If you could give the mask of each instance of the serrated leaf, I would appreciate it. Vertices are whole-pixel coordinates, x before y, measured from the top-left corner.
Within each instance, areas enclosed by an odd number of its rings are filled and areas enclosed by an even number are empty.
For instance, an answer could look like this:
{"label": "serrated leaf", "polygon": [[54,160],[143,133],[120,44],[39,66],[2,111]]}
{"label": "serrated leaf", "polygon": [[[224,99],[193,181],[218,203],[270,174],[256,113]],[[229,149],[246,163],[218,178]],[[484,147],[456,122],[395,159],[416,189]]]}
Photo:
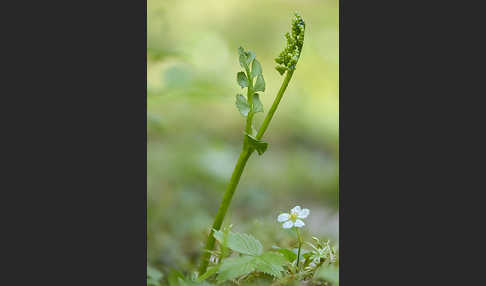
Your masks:
{"label": "serrated leaf", "polygon": [[217,281],[223,281],[232,280],[243,275],[249,274],[254,271],[256,266],[255,263],[255,257],[251,256],[241,256],[239,257],[234,257],[224,260],[219,269],[218,273]]}
{"label": "serrated leaf", "polygon": [[[227,235],[226,243],[228,248],[232,249],[234,251],[245,254],[254,255],[259,255],[262,253],[263,247],[261,243],[257,239],[250,235],[246,234],[237,233],[229,232]],[[220,231],[214,231],[213,235],[218,242],[222,244],[224,243],[224,233]]]}
{"label": "serrated leaf", "polygon": [[198,277],[196,281],[200,282],[210,277],[216,273],[219,269],[220,264],[215,266],[212,266],[207,268],[206,272],[202,275]]}
{"label": "serrated leaf", "polygon": [[246,137],[247,144],[248,144],[257,151],[259,155],[261,155],[266,151],[268,147],[268,143],[260,140],[258,140],[248,134],[246,134],[245,139]]}
{"label": "serrated leaf", "polygon": [[259,91],[265,92],[265,82],[262,74],[259,75],[258,76],[254,87],[254,91],[258,92]]}
{"label": "serrated leaf", "polygon": [[279,278],[281,277],[281,272],[284,271],[283,265],[286,263],[286,259],[280,254],[273,252],[267,252],[256,258],[256,270],[263,272],[276,277]]}
{"label": "serrated leaf", "polygon": [[245,73],[240,71],[240,72],[237,73],[237,81],[238,83],[241,87],[242,88],[248,87],[248,79]]}
{"label": "serrated leaf", "polygon": [[236,99],[236,106],[241,114],[245,117],[247,116],[250,110],[250,108],[246,98],[242,95],[241,94],[237,94]]}
{"label": "serrated leaf", "polygon": [[324,266],[323,264],[316,272],[316,278],[325,280],[331,282],[333,286],[338,286],[339,284],[339,267],[338,267],[334,265],[330,265]]}
{"label": "serrated leaf", "polygon": [[253,112],[256,113],[260,112],[264,112],[263,105],[260,100],[259,98],[259,94],[258,93],[254,93],[253,96]]}
{"label": "serrated leaf", "polygon": [[252,64],[251,75],[253,79],[255,77],[262,74],[262,68],[260,63],[255,59]]}

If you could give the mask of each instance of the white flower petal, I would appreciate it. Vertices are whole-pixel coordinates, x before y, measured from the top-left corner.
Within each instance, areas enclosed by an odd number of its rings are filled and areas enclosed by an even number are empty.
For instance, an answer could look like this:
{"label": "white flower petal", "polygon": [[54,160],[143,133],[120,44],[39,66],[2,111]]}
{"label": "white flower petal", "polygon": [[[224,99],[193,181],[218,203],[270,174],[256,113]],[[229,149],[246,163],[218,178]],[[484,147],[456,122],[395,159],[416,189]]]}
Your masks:
{"label": "white flower petal", "polygon": [[294,224],[296,226],[294,227],[299,227],[299,228],[304,226],[305,225],[303,221],[299,219],[297,219]]}
{"label": "white flower petal", "polygon": [[299,214],[301,210],[301,207],[299,206],[294,207],[292,210],[291,208],[291,212],[292,214],[296,213],[294,214]]}
{"label": "white flower petal", "polygon": [[293,223],[292,221],[288,221],[286,222],[281,226],[286,229],[293,227]]}
{"label": "white flower petal", "polygon": [[277,219],[279,223],[280,222],[288,221],[290,217],[291,216],[287,213],[283,213],[279,215]]}
{"label": "white flower petal", "polygon": [[301,219],[305,218],[309,215],[310,211],[309,209],[305,208],[306,209],[302,209],[298,215],[298,218],[303,218]]}

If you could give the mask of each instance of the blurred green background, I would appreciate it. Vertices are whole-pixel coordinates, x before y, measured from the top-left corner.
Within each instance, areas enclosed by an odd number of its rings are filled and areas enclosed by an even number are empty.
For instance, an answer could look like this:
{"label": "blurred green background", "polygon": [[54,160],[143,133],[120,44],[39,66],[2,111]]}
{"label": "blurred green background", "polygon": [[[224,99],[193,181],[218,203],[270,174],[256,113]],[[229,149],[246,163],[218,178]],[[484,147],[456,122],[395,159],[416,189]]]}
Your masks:
{"label": "blurred green background", "polygon": [[[297,205],[311,209],[311,213],[306,222],[306,237],[312,235],[330,239],[337,246],[338,231],[338,0],[288,0],[206,1],[184,0],[172,1],[148,0],[147,102],[148,116],[148,150],[147,159],[148,183],[147,238],[149,263],[164,271],[173,268],[188,272],[194,267],[242,146],[244,119],[235,108],[235,95],[242,91],[236,82],[236,73],[241,70],[238,61],[237,49],[240,45],[255,52],[262,65],[267,88],[261,99],[267,112],[283,80],[274,67],[274,59],[285,46],[284,34],[289,30],[294,11],[300,12],[306,22],[305,44],[295,74],[263,139],[270,144],[264,156],[253,155],[248,162],[224,223],[232,223],[234,230],[250,233],[262,242],[266,250],[273,245],[290,246],[295,240],[294,234],[283,230],[276,221],[277,215]],[[260,113],[255,116],[257,128],[264,116]]]}

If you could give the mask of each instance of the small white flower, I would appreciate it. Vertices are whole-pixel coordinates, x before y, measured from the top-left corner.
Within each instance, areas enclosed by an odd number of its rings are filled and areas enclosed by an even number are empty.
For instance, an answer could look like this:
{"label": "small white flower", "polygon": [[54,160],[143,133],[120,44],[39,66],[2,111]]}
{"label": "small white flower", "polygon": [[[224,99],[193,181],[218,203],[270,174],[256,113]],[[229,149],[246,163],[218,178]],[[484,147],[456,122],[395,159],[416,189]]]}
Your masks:
{"label": "small white flower", "polygon": [[283,223],[282,227],[286,229],[293,227],[297,227],[301,228],[305,225],[303,221],[300,219],[302,219],[306,218],[309,214],[310,213],[309,209],[301,209],[301,206],[297,206],[292,209],[291,208],[290,214],[288,213],[284,213],[280,214],[277,218],[278,222],[283,222]]}

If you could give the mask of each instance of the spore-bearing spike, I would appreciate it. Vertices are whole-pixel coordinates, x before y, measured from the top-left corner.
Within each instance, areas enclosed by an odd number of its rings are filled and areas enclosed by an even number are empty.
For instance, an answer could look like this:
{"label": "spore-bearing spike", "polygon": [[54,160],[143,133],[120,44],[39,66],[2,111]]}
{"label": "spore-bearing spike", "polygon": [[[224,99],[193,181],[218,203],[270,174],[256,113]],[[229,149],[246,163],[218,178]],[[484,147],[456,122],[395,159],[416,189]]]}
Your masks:
{"label": "spore-bearing spike", "polygon": [[300,55],[303,45],[305,29],[305,22],[299,14],[295,13],[295,17],[292,22],[291,33],[286,32],[285,37],[287,41],[287,44],[285,48],[275,60],[277,64],[276,69],[282,76],[286,71],[294,70]]}

